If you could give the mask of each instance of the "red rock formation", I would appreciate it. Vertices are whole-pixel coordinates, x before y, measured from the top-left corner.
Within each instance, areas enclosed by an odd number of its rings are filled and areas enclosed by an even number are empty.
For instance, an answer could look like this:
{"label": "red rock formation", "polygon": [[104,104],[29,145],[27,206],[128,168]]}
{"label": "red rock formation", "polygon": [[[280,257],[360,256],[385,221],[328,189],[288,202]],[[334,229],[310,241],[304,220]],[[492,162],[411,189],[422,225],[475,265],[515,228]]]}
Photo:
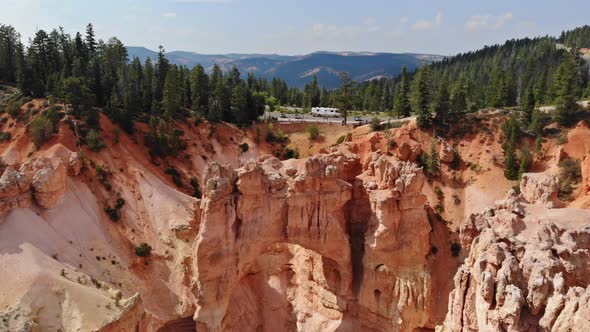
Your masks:
{"label": "red rock formation", "polygon": [[[480,214],[473,215],[461,231],[463,248],[470,248],[468,256],[454,278],[455,288],[449,296],[449,310],[443,326],[439,327],[438,331],[528,331],[532,330],[551,331],[582,331],[590,326],[590,307],[588,303],[590,278],[588,262],[590,258],[590,232],[587,227],[587,222],[590,218],[590,211],[575,209],[548,209],[545,205],[545,198],[554,196],[552,192],[526,196],[540,199],[539,204],[533,204],[511,191],[506,198]],[[544,186],[549,189],[555,186]]]}
{"label": "red rock formation", "polygon": [[217,164],[211,165],[206,174],[206,190],[202,204],[201,224],[195,248],[193,274],[197,304],[195,319],[202,330],[282,329],[287,330],[335,330],[339,327],[384,330],[410,329],[427,326],[430,319],[431,279],[427,259],[430,250],[429,235],[431,228],[425,210],[425,197],[420,192],[425,177],[415,164],[375,153],[362,168],[357,156],[345,152],[316,155],[306,161],[295,175],[293,167],[283,168],[280,162],[249,163],[235,172]]}

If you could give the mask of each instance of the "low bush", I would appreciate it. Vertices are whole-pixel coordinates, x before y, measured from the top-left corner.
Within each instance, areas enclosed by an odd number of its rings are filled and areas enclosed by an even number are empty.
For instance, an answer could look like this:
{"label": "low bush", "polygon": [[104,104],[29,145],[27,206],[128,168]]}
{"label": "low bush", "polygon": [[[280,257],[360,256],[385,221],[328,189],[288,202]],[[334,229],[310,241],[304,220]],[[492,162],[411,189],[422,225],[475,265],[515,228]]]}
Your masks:
{"label": "low bush", "polygon": [[299,158],[299,151],[288,148],[286,148],[283,153],[283,158],[286,159],[295,159]]}
{"label": "low bush", "polygon": [[371,120],[370,124],[371,128],[373,131],[377,131],[381,129],[381,120],[379,118],[375,117],[374,116]]}
{"label": "low bush", "polygon": [[30,133],[30,137],[35,146],[39,147],[49,139],[53,135],[54,131],[54,127],[50,120],[44,117],[38,117],[30,123],[29,127]]}
{"label": "low bush", "polygon": [[90,150],[97,152],[104,148],[105,147],[105,143],[104,142],[101,138],[98,132],[93,129],[90,129],[86,136],[86,142]]}
{"label": "low bush", "polygon": [[172,167],[165,170],[164,173],[171,176],[172,180],[175,184],[176,186],[181,187],[183,186],[181,176],[177,169],[173,167]]}
{"label": "low bush", "polygon": [[14,118],[15,118],[19,115],[20,111],[20,105],[18,101],[10,101],[6,107],[6,112]]}
{"label": "low bush", "polygon": [[109,178],[112,174],[112,172],[108,169],[102,165],[96,165],[95,168],[95,172],[98,179],[101,184],[109,191],[110,191],[112,187],[110,183],[108,182]]}
{"label": "low bush", "polygon": [[239,147],[242,153],[244,153],[248,151],[249,150],[249,146],[248,144],[244,142],[245,143],[240,144]]}
{"label": "low bush", "polygon": [[455,242],[451,245],[451,247],[450,248],[452,256],[456,257],[459,256],[459,255],[461,251],[461,245],[459,243]]}
{"label": "low bush", "polygon": [[441,200],[444,198],[444,194],[441,188],[437,186],[434,189],[435,194],[436,194],[438,199]]}
{"label": "low bush", "polygon": [[124,205],[125,204],[125,200],[123,198],[119,197],[116,202],[115,206],[111,207],[110,205],[106,204],[104,210],[106,214],[107,214],[112,221],[117,222],[119,221],[121,217],[120,210]]}
{"label": "low bush", "polygon": [[572,195],[574,191],[576,184],[580,182],[582,178],[581,171],[581,164],[579,159],[567,158],[559,162],[559,175],[558,196],[561,200],[568,201],[572,199]]}
{"label": "low bush", "polygon": [[306,127],[306,131],[309,137],[310,142],[311,141],[314,141],[319,137],[320,133],[319,128],[315,125],[309,125]]}
{"label": "low bush", "polygon": [[202,196],[201,189],[200,191],[200,186],[197,179],[198,178],[192,177],[190,179],[190,184],[193,189],[193,193],[192,196],[200,199]]}
{"label": "low bush", "polygon": [[433,255],[437,253],[438,252],[438,248],[436,246],[432,245],[430,251],[430,253],[434,254]]}
{"label": "low bush", "polygon": [[343,135],[341,136],[337,139],[336,144],[340,144],[343,143],[346,137]]}
{"label": "low bush", "polygon": [[146,257],[150,255],[152,250],[152,247],[146,243],[141,243],[140,245],[135,248],[135,254],[138,256],[142,257]]}

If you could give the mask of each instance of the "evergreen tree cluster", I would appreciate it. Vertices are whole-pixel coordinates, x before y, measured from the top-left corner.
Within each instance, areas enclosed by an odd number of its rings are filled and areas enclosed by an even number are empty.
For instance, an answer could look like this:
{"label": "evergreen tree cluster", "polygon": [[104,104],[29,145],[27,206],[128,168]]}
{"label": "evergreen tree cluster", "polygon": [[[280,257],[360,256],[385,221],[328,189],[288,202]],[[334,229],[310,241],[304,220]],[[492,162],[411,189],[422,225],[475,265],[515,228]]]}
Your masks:
{"label": "evergreen tree cluster", "polygon": [[[97,108],[101,108],[126,130],[131,131],[135,120],[153,117],[164,120],[190,116],[206,118],[210,121],[225,121],[246,125],[262,114],[266,104],[272,109],[278,105],[300,106],[307,109],[319,106],[345,107],[347,111],[392,112],[401,117],[416,115],[419,123],[424,128],[433,122],[444,123],[451,114],[477,110],[487,107],[506,107],[519,106],[525,111],[528,124],[535,121],[534,109],[538,106],[556,104],[556,119],[563,124],[571,124],[577,110],[576,99],[590,95],[589,65],[578,55],[577,48],[590,46],[590,27],[586,26],[562,33],[559,38],[546,37],[517,39],[510,40],[501,45],[488,46],[476,51],[459,54],[421,67],[411,74],[404,65],[398,77],[375,79],[357,83],[346,80],[346,89],[328,90],[320,85],[315,75],[303,89],[289,87],[280,77],[269,80],[255,77],[251,74],[243,75],[236,67],[225,73],[216,65],[208,74],[201,65],[190,68],[171,64],[166,58],[164,49],[160,47],[157,59],[147,59],[143,64],[137,58],[129,59],[125,45],[115,37],[105,41],[96,39],[92,25],[88,24],[85,33],[77,33],[72,37],[61,28],[50,31],[39,30],[25,48],[13,26],[0,25],[0,81],[16,83],[25,95],[36,97],[51,95],[61,98],[73,107],[73,114],[83,119],[89,127],[98,127]],[[155,120],[150,122],[156,136],[159,126]]]}
{"label": "evergreen tree cluster", "polygon": [[560,79],[559,68],[567,66],[566,76],[571,82],[567,88],[569,93],[576,99],[582,97],[589,84],[589,66],[579,55],[576,48],[569,50],[559,46],[556,39],[549,37],[529,38],[508,41],[502,45],[487,46],[477,51],[457,55],[432,64],[432,85],[437,88],[445,81],[449,83],[451,109],[457,111],[470,111],[488,107],[502,107],[519,106],[530,112],[536,106],[553,104],[564,92],[560,91],[563,79]]}
{"label": "evergreen tree cluster", "polygon": [[133,121],[149,116],[168,120],[191,115],[207,118],[212,121],[226,121],[241,124],[245,124],[257,119],[264,111],[264,107],[272,93],[282,101],[287,101],[288,91],[283,81],[276,79],[270,84],[264,80],[248,75],[246,80],[241,78],[241,73],[235,68],[224,74],[216,65],[209,76],[201,65],[190,69],[172,64],[166,59],[164,47],[160,47],[157,59],[148,59],[142,64],[138,58],[129,59],[126,47],[116,37],[105,41],[96,39],[92,25],[88,24],[84,35],[78,32],[73,38],[61,28],[48,32],[39,29],[26,48],[22,43],[20,36],[12,26],[0,25],[0,81],[16,84],[25,95],[33,97],[56,96],[72,106],[74,114],[84,119],[89,127],[98,127],[97,107],[104,109],[110,117],[128,131],[133,130]]}
{"label": "evergreen tree cluster", "polygon": [[559,42],[567,46],[577,48],[590,48],[590,25],[584,25],[584,26],[576,28],[572,30],[562,32],[559,38]]}

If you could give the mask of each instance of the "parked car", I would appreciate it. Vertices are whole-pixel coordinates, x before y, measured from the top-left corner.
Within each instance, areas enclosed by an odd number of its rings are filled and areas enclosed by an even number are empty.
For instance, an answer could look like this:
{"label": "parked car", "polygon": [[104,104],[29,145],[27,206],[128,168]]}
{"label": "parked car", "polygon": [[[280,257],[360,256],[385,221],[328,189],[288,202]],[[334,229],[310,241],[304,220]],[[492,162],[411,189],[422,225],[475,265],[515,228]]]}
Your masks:
{"label": "parked car", "polygon": [[295,117],[295,119],[302,119],[303,118],[302,115],[298,114],[296,114]]}
{"label": "parked car", "polygon": [[280,118],[287,118],[286,114],[284,113],[280,113]]}
{"label": "parked car", "polygon": [[354,119],[354,121],[358,122],[362,121],[361,117],[359,116],[355,116]]}

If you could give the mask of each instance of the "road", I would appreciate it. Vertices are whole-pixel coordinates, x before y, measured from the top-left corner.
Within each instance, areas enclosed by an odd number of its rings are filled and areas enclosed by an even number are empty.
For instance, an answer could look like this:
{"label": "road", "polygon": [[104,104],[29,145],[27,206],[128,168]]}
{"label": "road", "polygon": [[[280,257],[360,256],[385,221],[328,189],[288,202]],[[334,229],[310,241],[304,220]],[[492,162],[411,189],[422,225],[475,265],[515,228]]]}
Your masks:
{"label": "road", "polygon": [[[301,113],[297,114],[300,118],[296,120],[296,114],[291,114],[274,111],[275,112],[265,112],[264,118],[269,118],[269,117],[277,119],[279,122],[296,123],[323,123],[342,124],[344,118],[342,117],[331,118],[321,117],[315,117],[308,113]],[[355,116],[349,116],[347,120],[348,124],[369,124],[374,115],[370,116],[359,116],[359,121],[355,121]],[[382,121],[386,121],[390,119],[393,121],[397,121],[398,119],[387,117],[389,116],[384,116],[376,116]]]}

